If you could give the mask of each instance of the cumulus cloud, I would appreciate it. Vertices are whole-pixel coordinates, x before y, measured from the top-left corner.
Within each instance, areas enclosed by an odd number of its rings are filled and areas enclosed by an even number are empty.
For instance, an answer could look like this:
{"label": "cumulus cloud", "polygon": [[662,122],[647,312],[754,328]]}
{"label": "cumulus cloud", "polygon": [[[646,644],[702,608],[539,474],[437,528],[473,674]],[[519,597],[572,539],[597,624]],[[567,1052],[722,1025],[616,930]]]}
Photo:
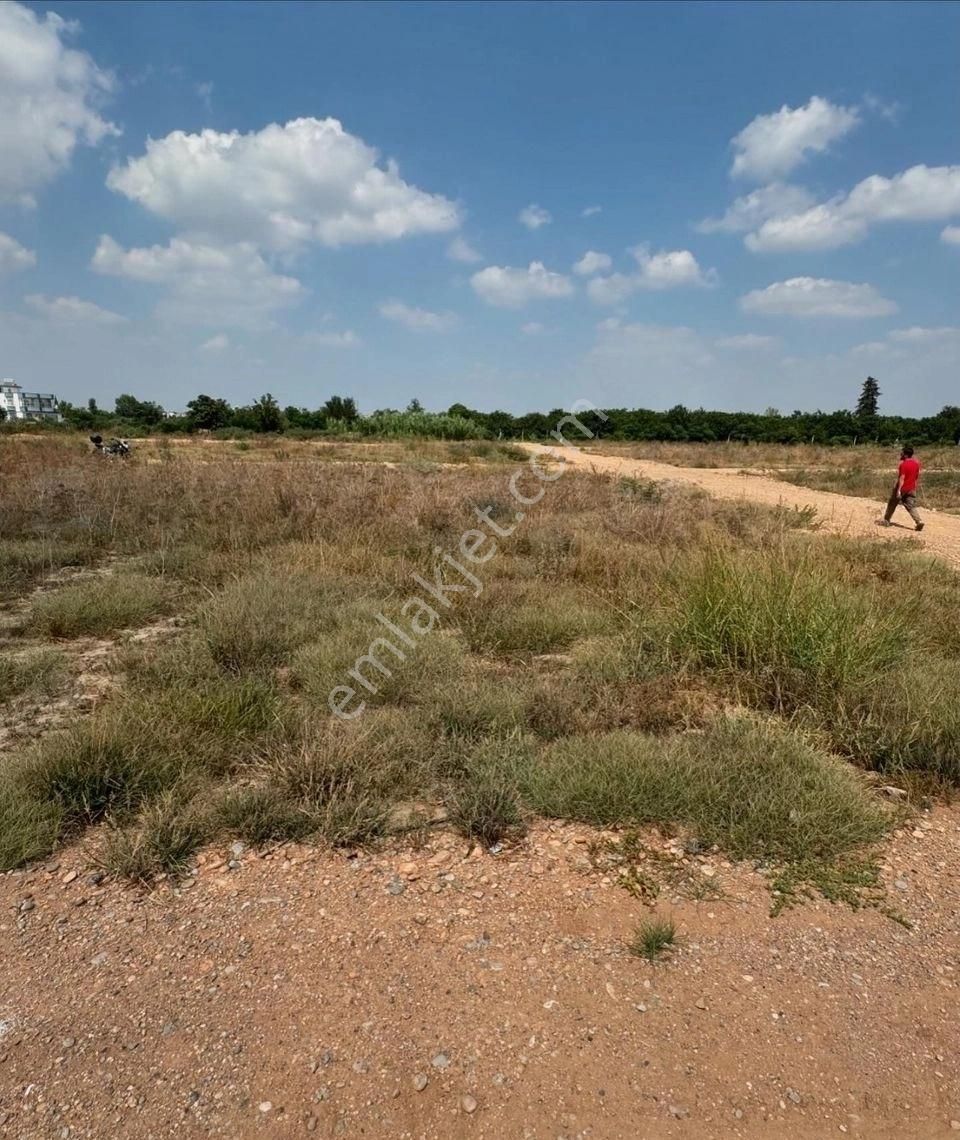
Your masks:
{"label": "cumulus cloud", "polygon": [[801,164],[812,154],[824,153],[835,142],[850,132],[861,121],[857,108],[838,106],[819,96],[813,96],[805,106],[794,108],[784,105],[778,112],[757,116],[732,139],[735,154],[731,172],[734,176],[766,181],[784,176]]}
{"label": "cumulus cloud", "polygon": [[589,250],[573,265],[573,272],[579,275],[588,276],[610,269],[613,260],[605,253]]}
{"label": "cumulus cloud", "polygon": [[940,237],[943,242],[951,245],[960,246],[960,226],[947,226],[942,231]]}
{"label": "cumulus cloud", "polygon": [[42,294],[31,294],[24,298],[26,304],[37,313],[46,319],[59,322],[83,323],[102,325],[113,325],[125,323],[126,317],[74,296],[49,297]]}
{"label": "cumulus cloud", "polygon": [[775,348],[779,345],[779,339],[773,336],[750,333],[717,338],[714,343],[717,347],[735,351],[766,351]]}
{"label": "cumulus cloud", "polygon": [[68,165],[77,145],[95,146],[107,135],[120,133],[100,115],[98,107],[112,88],[112,78],[95,64],[89,55],[66,45],[78,28],[52,12],[41,15],[18,3],[0,3],[0,196],[0,201],[33,205],[33,193],[47,184]]}
{"label": "cumulus cloud", "polygon": [[542,262],[534,261],[527,268],[490,266],[474,274],[471,278],[471,284],[476,293],[489,304],[500,307],[519,308],[534,300],[563,298],[572,295],[574,287],[569,278],[564,275],[547,270]]}
{"label": "cumulus cloud", "polygon": [[896,304],[882,296],[873,285],[807,277],[795,277],[748,293],[739,300],[742,311],[767,315],[784,315],[796,317],[823,317],[856,318],[885,316],[897,311]]}
{"label": "cumulus cloud", "polygon": [[535,203],[527,206],[519,213],[518,220],[529,229],[535,230],[552,222],[552,215],[545,209]]}
{"label": "cumulus cloud", "polygon": [[829,249],[861,241],[873,224],[895,221],[941,221],[960,214],[960,166],[929,167],[921,164],[889,177],[874,175],[861,181],[847,194],[795,213],[769,218],[746,238],[747,247],[757,252]]}
{"label": "cumulus cloud", "polygon": [[174,238],[166,245],[125,249],[105,234],[100,240],[92,261],[92,268],[100,273],[165,287],[166,295],[158,307],[158,314],[167,319],[213,325],[217,324],[264,327],[274,312],[299,300],[303,291],[301,283],[295,278],[274,273],[253,244],[248,242],[219,246],[192,239]]}
{"label": "cumulus cloud", "polygon": [[598,215],[602,212],[602,207],[598,205],[594,205],[584,208],[581,212],[581,217],[586,218]]}
{"label": "cumulus cloud", "polygon": [[34,252],[26,248],[9,235],[0,231],[0,275],[14,272],[32,267],[36,264],[36,256]]}
{"label": "cumulus cloud", "polygon": [[466,264],[474,264],[483,260],[482,255],[462,236],[458,235],[447,245],[447,256],[452,260]]}
{"label": "cumulus cloud", "polygon": [[630,275],[618,273],[605,277],[597,277],[588,282],[587,291],[591,299],[601,304],[617,304],[635,292],[642,290],[656,291],[688,286],[707,286],[716,282],[715,270],[703,270],[690,250],[679,250],[651,253],[647,246],[639,246],[631,251],[638,265],[637,271]]}
{"label": "cumulus cloud", "polygon": [[221,352],[230,347],[230,341],[228,335],[221,333],[212,337],[200,345],[200,350],[207,352]]}
{"label": "cumulus cloud", "polygon": [[183,231],[227,241],[253,242],[274,250],[296,250],[312,242],[331,247],[350,244],[387,242],[415,234],[448,232],[457,229],[461,219],[457,205],[441,195],[428,193],[402,180],[396,162],[381,164],[378,152],[333,119],[298,118],[282,125],[274,123],[250,134],[204,130],[195,135],[176,130],[159,140],[148,140],[145,154],[111,170],[108,186],[176,225]]}
{"label": "cumulus cloud", "polygon": [[426,331],[436,332],[449,330],[459,322],[457,316],[450,312],[436,312],[417,307],[410,306],[398,300],[391,300],[382,304],[379,311],[383,317],[400,324],[413,331],[421,332]]}
{"label": "cumulus cloud", "polygon": [[739,233],[753,230],[769,219],[801,212],[814,205],[814,197],[802,187],[782,182],[775,182],[737,198],[721,217],[704,219],[695,227],[702,233],[724,232],[729,233]]}

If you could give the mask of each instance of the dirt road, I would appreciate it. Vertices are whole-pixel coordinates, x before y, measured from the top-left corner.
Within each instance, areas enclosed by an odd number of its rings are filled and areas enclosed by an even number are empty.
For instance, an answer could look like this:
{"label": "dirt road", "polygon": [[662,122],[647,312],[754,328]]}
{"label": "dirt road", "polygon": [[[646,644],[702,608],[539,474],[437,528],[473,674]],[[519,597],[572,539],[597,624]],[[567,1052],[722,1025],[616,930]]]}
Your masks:
{"label": "dirt road", "polygon": [[[960,516],[920,508],[927,524],[922,534],[917,535],[909,518],[901,507],[897,510],[894,526],[886,529],[877,525],[877,519],[883,515],[885,502],[808,489],[762,475],[725,469],[687,468],[650,461],[602,455],[589,450],[565,448],[562,454],[576,467],[601,473],[694,485],[713,496],[726,499],[738,499],[775,506],[782,504],[789,507],[815,507],[823,529],[836,533],[886,538],[892,541],[909,537],[920,541],[924,550],[960,568]],[[522,447],[533,453],[553,453],[555,449],[545,445],[526,443]]]}
{"label": "dirt road", "polygon": [[[876,912],[815,901],[771,920],[767,881],[749,865],[732,866],[716,855],[682,856],[709,878],[718,897],[694,902],[664,891],[653,913],[674,918],[681,936],[678,950],[655,966],[628,954],[625,943],[650,908],[616,884],[616,870],[593,870],[587,855],[594,832],[562,824],[540,825],[522,846],[494,855],[469,850],[462,839],[441,834],[419,848],[347,855],[291,846],[263,859],[251,852],[206,852],[186,887],[147,893],[90,878],[82,849],[67,850],[44,868],[0,877],[0,1136],[26,1140],[193,1137],[317,1137],[375,1140],[673,1140],[816,1140],[845,1134],[879,1140],[934,1140],[960,1131],[960,1018],[956,1017],[960,940],[960,815],[942,806],[897,834],[886,853],[884,876],[909,929]],[[679,852],[680,844],[652,835],[648,841]]]}

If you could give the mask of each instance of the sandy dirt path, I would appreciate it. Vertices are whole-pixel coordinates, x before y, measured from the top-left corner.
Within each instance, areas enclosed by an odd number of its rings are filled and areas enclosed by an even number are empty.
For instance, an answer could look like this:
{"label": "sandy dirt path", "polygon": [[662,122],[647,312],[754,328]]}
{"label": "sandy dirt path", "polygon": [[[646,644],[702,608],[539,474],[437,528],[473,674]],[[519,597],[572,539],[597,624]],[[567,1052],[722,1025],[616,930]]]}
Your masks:
{"label": "sandy dirt path", "polygon": [[[607,474],[694,485],[715,497],[778,506],[816,508],[822,528],[832,533],[878,537],[894,541],[909,538],[919,541],[923,549],[960,569],[960,517],[920,507],[926,524],[922,535],[917,535],[905,511],[900,507],[895,516],[895,525],[889,528],[878,527],[876,520],[882,516],[886,502],[803,488],[765,475],[739,472],[726,469],[686,468],[652,461],[609,456],[581,449],[565,448],[563,454],[577,468]],[[554,454],[556,449],[545,445],[526,443],[521,446],[531,453]],[[878,475],[878,489],[884,484]]]}

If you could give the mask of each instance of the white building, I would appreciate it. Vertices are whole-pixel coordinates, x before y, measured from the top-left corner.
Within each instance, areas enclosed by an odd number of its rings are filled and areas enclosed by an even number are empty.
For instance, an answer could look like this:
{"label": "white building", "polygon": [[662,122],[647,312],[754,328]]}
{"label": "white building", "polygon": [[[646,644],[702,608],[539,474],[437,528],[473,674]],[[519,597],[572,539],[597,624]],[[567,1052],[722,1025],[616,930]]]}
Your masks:
{"label": "white building", "polygon": [[57,398],[52,394],[24,392],[19,384],[11,379],[7,378],[0,380],[0,406],[6,413],[6,420],[23,420],[30,419],[62,421]]}

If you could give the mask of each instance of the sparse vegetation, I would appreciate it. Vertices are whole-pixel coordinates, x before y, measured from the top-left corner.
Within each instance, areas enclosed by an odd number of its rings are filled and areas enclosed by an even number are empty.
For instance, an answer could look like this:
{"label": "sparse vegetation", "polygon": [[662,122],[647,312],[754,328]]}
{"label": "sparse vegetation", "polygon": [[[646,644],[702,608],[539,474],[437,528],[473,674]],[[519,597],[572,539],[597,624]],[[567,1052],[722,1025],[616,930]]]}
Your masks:
{"label": "sparse vegetation", "polygon": [[655,962],[675,947],[677,938],[675,925],[670,919],[647,919],[638,926],[628,947],[630,953],[651,962]]}
{"label": "sparse vegetation", "polygon": [[[476,522],[478,509],[503,526],[516,521],[508,489],[510,446],[483,441],[322,444],[293,439],[240,452],[229,441],[168,445],[158,462],[92,465],[66,441],[0,441],[19,469],[0,505],[0,580],[23,615],[0,655],[2,697],[54,691],[67,666],[51,642],[91,635],[112,638],[118,685],[94,710],[7,756],[0,773],[0,866],[11,867],[42,856],[93,823],[106,823],[100,857],[113,873],[140,881],[181,872],[198,844],[218,837],[265,845],[295,838],[346,846],[375,840],[424,806],[444,804],[452,826],[485,846],[515,838],[536,815],[631,827],[647,824],[685,829],[734,857],[760,859],[789,882],[843,895],[841,868],[874,866],[872,852],[897,818],[858,769],[958,782],[960,634],[953,575],[906,548],[814,535],[812,515],[718,502],[674,486],[570,475],[551,485],[542,502],[476,573],[480,583],[438,608],[438,628],[362,667],[363,716],[346,724],[331,716],[327,697],[379,637],[397,637],[376,615],[405,628],[403,602]],[[175,637],[141,641],[124,633],[172,612],[181,616]],[[76,578],[52,573],[71,562],[84,568]]]}

